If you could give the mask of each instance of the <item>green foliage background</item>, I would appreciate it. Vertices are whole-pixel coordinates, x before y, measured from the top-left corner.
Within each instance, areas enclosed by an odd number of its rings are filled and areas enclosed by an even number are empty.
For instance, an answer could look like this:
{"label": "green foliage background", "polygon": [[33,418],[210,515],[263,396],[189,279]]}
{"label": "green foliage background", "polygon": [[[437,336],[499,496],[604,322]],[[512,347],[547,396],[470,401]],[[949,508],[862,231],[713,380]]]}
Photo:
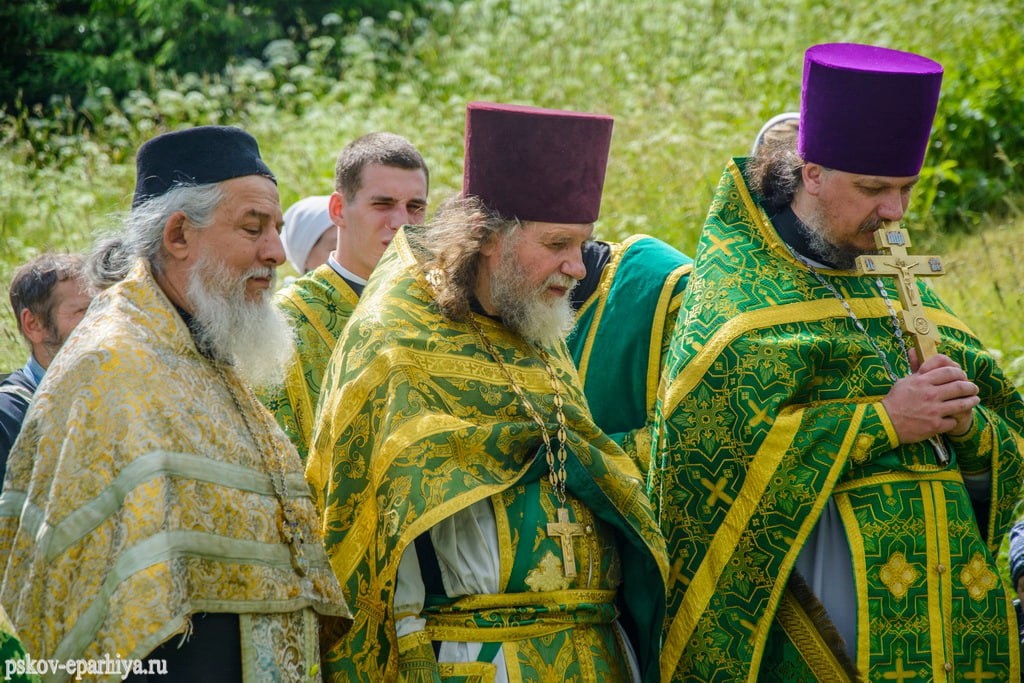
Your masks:
{"label": "green foliage background", "polygon": [[[93,86],[82,99],[32,109],[12,108],[0,123],[0,286],[15,265],[41,249],[82,249],[128,205],[134,181],[133,153],[140,142],[163,130],[205,123],[237,124],[254,133],[279,180],[283,204],[330,189],[334,156],[347,141],[368,131],[386,129],[406,135],[418,145],[431,166],[433,206],[460,185],[465,104],[474,99],[609,113],[617,119],[598,234],[612,240],[637,231],[656,235],[691,253],[720,173],[728,156],[745,154],[760,124],[773,113],[798,108],[803,50],[825,40],[868,42],[926,54],[946,66],[943,95],[926,167],[908,219],[919,248],[945,252],[953,273],[937,285],[983,337],[1004,353],[1009,366],[1024,355],[1023,306],[1019,256],[1005,261],[997,245],[1021,242],[1024,187],[1024,91],[1018,75],[1024,71],[1024,2],[864,0],[725,1],[581,0],[434,0],[420,3],[416,12],[393,11],[343,26],[311,15],[300,32],[268,42],[256,58],[233,58],[220,73],[178,73],[121,97],[113,87]],[[4,311],[0,359],[7,368],[23,362],[9,312]],[[207,26],[200,40],[219,39]]]}

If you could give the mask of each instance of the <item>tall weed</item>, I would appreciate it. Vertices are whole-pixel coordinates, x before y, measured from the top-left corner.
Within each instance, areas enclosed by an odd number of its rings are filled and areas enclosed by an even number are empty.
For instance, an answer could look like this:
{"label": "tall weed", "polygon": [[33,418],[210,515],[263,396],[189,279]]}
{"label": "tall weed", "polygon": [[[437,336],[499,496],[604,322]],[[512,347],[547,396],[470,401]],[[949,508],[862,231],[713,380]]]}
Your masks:
{"label": "tall weed", "polygon": [[[260,58],[234,63],[220,73],[178,75],[158,87],[119,98],[100,87],[83,106],[89,125],[82,126],[68,103],[59,101],[33,111],[6,112],[0,131],[0,287],[16,264],[43,249],[81,249],[128,204],[134,180],[133,156],[138,144],[160,131],[207,123],[241,125],[254,134],[278,179],[283,204],[331,189],[334,156],[347,141],[367,131],[389,129],[407,136],[419,146],[430,165],[432,205],[460,187],[465,104],[472,100],[490,100],[609,113],[616,121],[598,235],[613,240],[638,231],[653,234],[691,254],[722,168],[729,156],[745,154],[759,125],[774,113],[798,108],[803,49],[824,40],[868,42],[927,54],[945,65],[944,92],[930,156],[907,221],[925,249],[947,252],[951,232],[981,232],[995,196],[998,223],[1019,229],[1021,143],[1022,87],[1013,70],[1024,52],[1018,27],[1024,24],[1024,4],[978,0],[872,1],[815,0],[730,2],[703,0],[681,2],[601,0],[438,0],[427,17],[396,14],[364,21],[340,37],[321,29],[267,44]],[[992,284],[959,310],[978,331],[998,287],[1005,294],[1021,279],[1011,263],[1007,272],[988,267],[970,278]],[[3,311],[0,367],[19,364],[24,351],[10,340],[11,314]],[[992,343],[1010,355],[1024,337],[1019,324],[1004,324]],[[994,193],[987,184],[1003,180]]]}

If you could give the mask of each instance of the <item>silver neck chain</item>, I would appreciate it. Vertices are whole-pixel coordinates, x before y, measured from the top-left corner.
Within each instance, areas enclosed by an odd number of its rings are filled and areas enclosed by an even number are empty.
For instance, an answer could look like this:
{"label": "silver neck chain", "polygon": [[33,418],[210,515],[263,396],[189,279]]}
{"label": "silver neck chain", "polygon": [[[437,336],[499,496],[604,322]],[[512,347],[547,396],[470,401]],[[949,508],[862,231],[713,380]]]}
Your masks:
{"label": "silver neck chain", "polygon": [[[895,382],[899,378],[888,358],[862,323],[846,299],[831,282],[824,278],[813,264],[805,257],[794,249],[790,248],[791,253],[808,269],[821,285],[828,289],[844,308],[856,327],[865,337],[883,364],[891,379]],[[910,359],[908,346],[897,314],[883,282],[880,278],[875,278],[875,284],[887,307],[902,357],[907,361],[909,367]]]}
{"label": "silver neck chain", "polygon": [[[865,337],[883,364],[891,379],[896,382],[899,378],[885,354],[868,332],[847,301],[833,284],[824,278],[813,264],[804,256],[790,247],[791,252],[842,305],[857,328]],[[898,316],[881,279],[876,277],[875,284],[887,307],[895,334],[902,356],[907,362],[907,367],[910,368],[910,354]],[[950,455],[940,435],[934,435],[928,439],[934,450],[939,465],[945,467],[950,461]]]}

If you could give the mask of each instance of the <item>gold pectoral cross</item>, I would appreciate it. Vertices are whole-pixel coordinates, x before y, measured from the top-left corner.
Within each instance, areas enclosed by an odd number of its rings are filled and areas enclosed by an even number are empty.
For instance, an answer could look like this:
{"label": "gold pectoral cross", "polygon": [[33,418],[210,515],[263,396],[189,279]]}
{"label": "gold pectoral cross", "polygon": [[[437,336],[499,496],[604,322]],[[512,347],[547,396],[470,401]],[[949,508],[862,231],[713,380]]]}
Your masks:
{"label": "gold pectoral cross", "polygon": [[866,275],[889,275],[895,277],[900,301],[903,309],[898,316],[902,331],[911,336],[920,362],[936,354],[940,337],[937,327],[926,317],[916,281],[914,276],[938,276],[946,274],[939,256],[911,256],[906,252],[911,243],[908,232],[894,223],[887,223],[874,233],[875,244],[882,253],[878,255],[867,255],[856,257],[857,272]]}
{"label": "gold pectoral cross", "polygon": [[[926,317],[915,276],[938,276],[946,274],[939,256],[911,256],[906,252],[911,243],[908,232],[893,222],[887,222],[873,234],[876,246],[882,253],[878,255],[863,255],[856,258],[857,272],[864,275],[894,275],[903,311],[899,311],[898,318],[902,331],[911,337],[916,350],[919,364],[936,354],[940,337],[936,325]],[[941,465],[949,463],[949,453],[940,436],[935,436],[929,440],[936,452],[936,456]]]}
{"label": "gold pectoral cross", "polygon": [[556,537],[562,548],[564,573],[567,578],[574,578],[577,574],[572,539],[576,536],[584,536],[584,527],[580,524],[570,522],[568,510],[561,506],[557,511],[557,522],[548,522],[547,527],[547,535],[552,538]]}

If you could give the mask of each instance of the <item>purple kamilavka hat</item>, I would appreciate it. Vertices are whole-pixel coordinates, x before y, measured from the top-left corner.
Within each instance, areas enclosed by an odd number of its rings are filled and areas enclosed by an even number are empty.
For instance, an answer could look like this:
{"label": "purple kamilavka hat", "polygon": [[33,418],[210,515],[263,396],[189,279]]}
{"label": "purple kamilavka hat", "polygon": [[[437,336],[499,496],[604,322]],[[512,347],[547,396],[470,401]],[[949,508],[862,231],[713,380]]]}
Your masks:
{"label": "purple kamilavka hat", "polygon": [[805,52],[798,150],[804,160],[851,173],[895,177],[913,176],[919,173],[924,160],[939,96],[943,70],[941,64],[920,55],[876,46],[847,43],[814,45]]}
{"label": "purple kamilavka hat", "polygon": [[612,131],[613,119],[609,116],[495,103],[471,102],[467,107],[463,195],[476,195],[491,209],[509,218],[552,223],[592,223],[598,218]]}

